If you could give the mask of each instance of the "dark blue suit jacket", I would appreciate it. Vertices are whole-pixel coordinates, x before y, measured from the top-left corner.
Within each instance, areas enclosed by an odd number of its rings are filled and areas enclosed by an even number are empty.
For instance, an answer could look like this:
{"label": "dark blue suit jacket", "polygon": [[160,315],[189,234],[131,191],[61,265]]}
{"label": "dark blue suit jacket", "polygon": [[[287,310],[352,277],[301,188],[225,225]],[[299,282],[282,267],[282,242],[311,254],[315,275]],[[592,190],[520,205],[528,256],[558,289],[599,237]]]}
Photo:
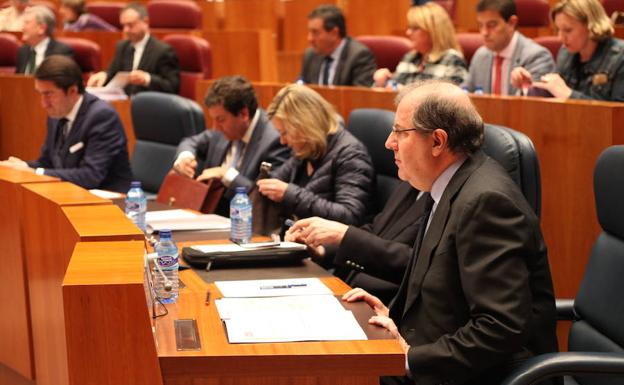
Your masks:
{"label": "dark blue suit jacket", "polygon": [[27,163],[34,168],[43,167],[46,175],[55,176],[88,189],[97,188],[120,192],[127,192],[132,176],[130,168],[126,136],[121,122],[115,110],[107,103],[88,93],[84,93],[84,98],[68,135],[63,145],[59,147],[61,133],[58,132],[58,119],[48,118],[47,127],[47,136],[41,151],[39,159]]}

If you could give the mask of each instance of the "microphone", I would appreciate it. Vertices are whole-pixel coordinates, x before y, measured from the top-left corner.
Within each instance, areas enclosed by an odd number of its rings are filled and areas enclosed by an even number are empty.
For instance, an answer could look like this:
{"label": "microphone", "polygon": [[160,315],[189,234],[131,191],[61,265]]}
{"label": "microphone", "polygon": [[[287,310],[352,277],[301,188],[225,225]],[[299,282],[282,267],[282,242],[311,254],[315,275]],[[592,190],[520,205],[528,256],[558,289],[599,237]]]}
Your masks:
{"label": "microphone", "polygon": [[158,256],[157,253],[151,253],[146,255],[147,260],[149,261],[151,260],[162,277],[164,281],[164,290],[168,292],[172,290],[173,288],[172,282],[170,281],[164,273],[159,265],[157,260]]}

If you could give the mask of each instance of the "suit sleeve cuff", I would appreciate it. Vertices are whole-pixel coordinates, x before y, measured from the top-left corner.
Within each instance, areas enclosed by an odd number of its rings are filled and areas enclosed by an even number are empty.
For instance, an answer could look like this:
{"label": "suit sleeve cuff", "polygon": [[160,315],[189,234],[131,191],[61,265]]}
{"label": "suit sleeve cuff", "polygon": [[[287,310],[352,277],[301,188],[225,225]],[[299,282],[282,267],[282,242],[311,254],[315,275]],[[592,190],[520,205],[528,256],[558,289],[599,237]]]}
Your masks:
{"label": "suit sleeve cuff", "polygon": [[237,176],[239,175],[239,172],[234,168],[228,168],[228,169],[222,179],[222,183],[227,187],[229,187]]}
{"label": "suit sleeve cuff", "polygon": [[35,173],[38,175],[45,175],[45,169],[40,167],[35,169]]}

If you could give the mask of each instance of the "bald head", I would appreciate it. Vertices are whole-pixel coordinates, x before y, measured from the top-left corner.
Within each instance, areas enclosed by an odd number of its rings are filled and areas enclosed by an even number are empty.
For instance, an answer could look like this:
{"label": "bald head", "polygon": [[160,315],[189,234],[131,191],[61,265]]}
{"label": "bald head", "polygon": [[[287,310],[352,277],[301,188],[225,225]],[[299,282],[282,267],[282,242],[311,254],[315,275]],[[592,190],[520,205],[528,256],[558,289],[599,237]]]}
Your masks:
{"label": "bald head", "polygon": [[425,133],[430,133],[437,129],[443,129],[448,135],[448,149],[455,153],[473,153],[481,147],[483,140],[483,122],[467,94],[459,87],[451,83],[440,81],[427,81],[412,84],[404,88],[397,98],[397,112],[407,113],[411,115],[410,119],[412,126]]}

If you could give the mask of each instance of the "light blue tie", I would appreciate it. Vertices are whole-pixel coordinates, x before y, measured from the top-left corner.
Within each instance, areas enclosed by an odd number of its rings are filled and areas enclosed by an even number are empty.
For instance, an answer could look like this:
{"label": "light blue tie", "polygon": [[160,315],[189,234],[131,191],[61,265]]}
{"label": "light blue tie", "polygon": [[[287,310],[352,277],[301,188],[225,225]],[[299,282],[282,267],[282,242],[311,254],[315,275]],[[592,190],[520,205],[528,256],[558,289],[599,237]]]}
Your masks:
{"label": "light blue tie", "polygon": [[234,153],[231,161],[229,167],[233,168],[237,168],[238,165],[241,158],[242,152],[244,147],[244,143],[242,140],[238,140],[231,143],[234,147]]}

